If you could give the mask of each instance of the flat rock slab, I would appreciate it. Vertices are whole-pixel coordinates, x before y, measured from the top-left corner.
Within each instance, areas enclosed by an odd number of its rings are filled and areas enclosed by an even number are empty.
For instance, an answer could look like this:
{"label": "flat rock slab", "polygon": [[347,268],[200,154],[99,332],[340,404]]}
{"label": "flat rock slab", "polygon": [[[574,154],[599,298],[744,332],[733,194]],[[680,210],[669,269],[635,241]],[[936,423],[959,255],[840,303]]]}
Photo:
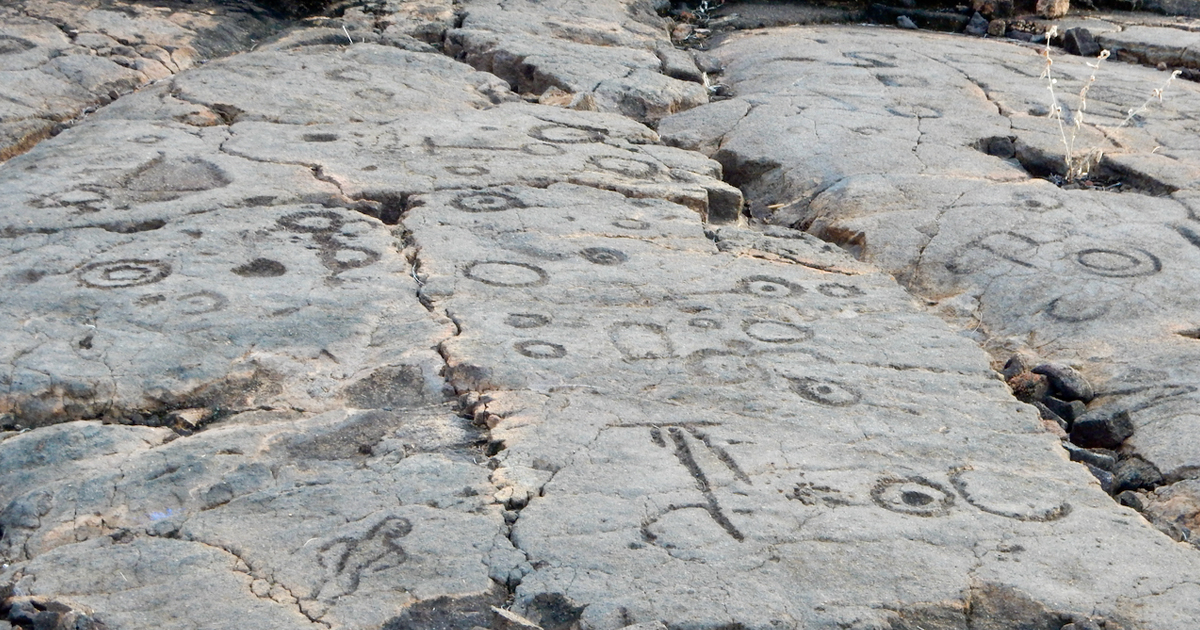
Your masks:
{"label": "flat rock slab", "polygon": [[441,598],[476,598],[500,604],[501,583],[529,568],[505,536],[501,507],[493,503],[487,468],[472,462],[473,431],[444,409],[434,408],[333,413],[313,417],[294,413],[252,412],[233,417],[198,436],[173,441],[170,430],[70,422],[0,441],[0,496],[5,566],[2,578],[19,601],[54,602],[113,627],[127,628],[169,624],[191,627],[228,627],[250,622],[265,628],[378,628],[419,601]]}
{"label": "flat rock slab", "polygon": [[708,102],[708,90],[699,83],[664,76],[664,61],[655,53],[659,47],[673,48],[665,21],[654,13],[649,2],[642,0],[606,0],[584,3],[560,0],[555,2],[476,0],[464,3],[462,25],[446,33],[446,53],[481,70],[491,72],[509,82],[515,91],[537,97],[555,89],[580,97],[573,101],[578,108],[619,113],[644,123]]}
{"label": "flat rock slab", "polygon": [[96,109],[145,84],[168,77],[206,60],[239,52],[278,29],[278,22],[250,2],[189,3],[184,6],[158,5],[112,0],[69,1],[36,1],[7,3],[0,11],[0,81],[6,88],[0,107],[0,161],[25,151],[81,114]]}
{"label": "flat rock slab", "polygon": [[[662,619],[685,626],[914,627],[966,627],[968,616],[1001,626],[1094,616],[1114,627],[1185,628],[1197,613],[1188,587],[1170,576],[1200,565],[1200,558],[1111,501],[1082,468],[1068,463],[1031,408],[1014,403],[975,345],[920,309],[884,274],[860,268],[830,246],[795,232],[766,236],[726,227],[707,237],[682,207],[557,184],[544,190],[510,187],[504,192],[520,202],[485,213],[465,211],[446,194],[429,195],[404,219],[421,251],[422,295],[456,321],[460,332],[442,345],[455,388],[479,394],[474,416],[492,428],[492,441],[504,443],[493,478],[502,488],[496,497],[520,512],[512,537],[534,567],[516,589],[518,611],[553,627],[615,628]],[[1127,554],[1138,557],[1137,569],[1110,572]],[[1120,545],[1108,544],[1114,527],[1122,531]]]}
{"label": "flat rock slab", "polygon": [[[7,361],[2,409],[27,426],[68,419],[158,414],[180,409],[206,409],[205,416],[261,406],[323,410],[338,405],[375,407],[430,403],[442,399],[441,360],[433,350],[451,323],[431,317],[413,297],[417,289],[401,232],[392,228],[413,193],[456,188],[456,204],[483,212],[511,201],[503,194],[472,192],[475,188],[520,182],[538,185],[566,181],[685,203],[699,213],[731,221],[741,212],[740,192],[719,180],[719,165],[695,153],[654,145],[656,134],[626,118],[517,103],[494,107],[512,97],[498,80],[441,56],[369,44],[254,53],[212,64],[112,105],[93,124],[74,129],[7,165],[1,185],[11,206],[3,232],[8,249]],[[251,89],[272,75],[284,83],[277,91]]]}
{"label": "flat rock slab", "polygon": [[[1121,112],[1146,100],[1137,90],[1160,86],[1166,74],[1119,64],[1103,64],[1089,93],[1085,120],[1105,126],[1106,140],[1084,124],[1075,148],[1105,147],[1107,165],[1140,193],[1061,189],[1024,171],[1061,168],[1063,150],[1056,123],[1047,118],[1046,87],[1035,74],[1045,66],[1034,49],[890,30],[790,29],[735,36],[717,50],[739,95],[734,101],[706,106],[664,121],[659,130],[670,143],[704,149],[719,159],[751,197],[751,213],[763,221],[801,226],[887,269],[945,314],[979,330],[979,339],[1001,354],[1023,347],[1077,366],[1096,384],[1101,398],[1094,405],[1130,410],[1137,430],[1129,444],[1160,467],[1170,481],[1190,476],[1200,460],[1192,439],[1197,389],[1194,286],[1200,245],[1196,184],[1200,161],[1194,142],[1200,91],[1185,81],[1171,84],[1164,97],[1123,127]],[[1060,97],[1088,75],[1092,69],[1057,58],[1052,70],[1060,79]]]}

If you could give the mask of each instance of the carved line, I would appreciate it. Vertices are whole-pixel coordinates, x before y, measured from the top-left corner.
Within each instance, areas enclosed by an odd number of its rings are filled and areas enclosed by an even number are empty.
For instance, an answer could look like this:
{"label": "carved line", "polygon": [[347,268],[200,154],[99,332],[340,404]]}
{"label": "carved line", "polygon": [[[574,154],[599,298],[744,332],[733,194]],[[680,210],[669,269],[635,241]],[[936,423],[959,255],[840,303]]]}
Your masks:
{"label": "carved line", "polygon": [[744,536],[723,512],[713,492],[706,476],[695,459],[683,431],[677,427],[670,427],[668,430],[671,438],[675,445],[675,455],[696,481],[696,485],[707,500],[707,504],[699,506],[704,508],[718,525],[722,527],[731,537],[740,542],[744,541]]}

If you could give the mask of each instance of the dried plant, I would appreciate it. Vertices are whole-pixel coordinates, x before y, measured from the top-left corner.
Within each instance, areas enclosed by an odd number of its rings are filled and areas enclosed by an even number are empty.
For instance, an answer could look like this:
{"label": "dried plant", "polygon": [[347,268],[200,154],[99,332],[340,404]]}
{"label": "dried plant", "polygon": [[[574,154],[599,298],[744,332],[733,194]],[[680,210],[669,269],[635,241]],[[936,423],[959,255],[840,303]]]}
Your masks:
{"label": "dried plant", "polygon": [[[1110,52],[1106,49],[1101,51],[1095,61],[1086,63],[1092,72],[1079,90],[1075,109],[1070,112],[1070,121],[1066,120],[1063,107],[1057,96],[1056,88],[1057,82],[1052,73],[1053,60],[1051,56],[1050,40],[1057,34],[1057,27],[1052,27],[1046,34],[1046,44],[1041,53],[1046,63],[1040,78],[1045,79],[1051,96],[1051,103],[1049,115],[1057,120],[1064,151],[1064,161],[1065,167],[1064,180],[1068,183],[1087,178],[1089,174],[1100,162],[1104,154],[1100,146],[1092,147],[1077,154],[1075,148],[1075,141],[1084,123],[1084,113],[1087,107],[1087,97],[1092,85],[1096,82],[1097,73],[1103,61],[1110,57]],[[1122,122],[1111,129],[1119,129],[1126,126],[1142,113],[1146,111],[1151,103],[1156,100],[1162,103],[1163,93],[1182,72],[1175,70],[1162,85],[1152,91],[1150,96],[1139,107],[1130,109]]]}

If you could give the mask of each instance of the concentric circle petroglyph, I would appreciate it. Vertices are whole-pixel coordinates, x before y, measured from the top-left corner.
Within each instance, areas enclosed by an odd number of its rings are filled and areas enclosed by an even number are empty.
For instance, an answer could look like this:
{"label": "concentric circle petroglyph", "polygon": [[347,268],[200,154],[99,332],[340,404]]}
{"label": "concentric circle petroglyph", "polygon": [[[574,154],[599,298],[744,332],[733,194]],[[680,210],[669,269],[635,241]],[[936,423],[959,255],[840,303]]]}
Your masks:
{"label": "concentric circle petroglyph", "polygon": [[743,292],[762,297],[781,298],[799,295],[805,290],[801,286],[778,277],[762,275],[754,275],[743,279],[738,283],[737,291]]}
{"label": "concentric circle petroglyph", "polygon": [[910,477],[905,479],[886,478],[879,481],[871,491],[872,498],[875,503],[887,510],[903,514],[924,517],[946,516],[955,502],[953,492],[941,485],[920,477]]}
{"label": "concentric circle petroglyph", "polygon": [[123,259],[114,261],[91,263],[82,268],[78,275],[80,283],[88,287],[104,289],[120,288],[144,285],[158,282],[169,276],[172,271],[171,264],[158,260]]}
{"label": "concentric circle petroglyph", "polygon": [[803,398],[822,405],[833,407],[843,407],[857,404],[861,398],[861,394],[855,389],[846,384],[831,380],[806,377],[787,377],[792,391]]}

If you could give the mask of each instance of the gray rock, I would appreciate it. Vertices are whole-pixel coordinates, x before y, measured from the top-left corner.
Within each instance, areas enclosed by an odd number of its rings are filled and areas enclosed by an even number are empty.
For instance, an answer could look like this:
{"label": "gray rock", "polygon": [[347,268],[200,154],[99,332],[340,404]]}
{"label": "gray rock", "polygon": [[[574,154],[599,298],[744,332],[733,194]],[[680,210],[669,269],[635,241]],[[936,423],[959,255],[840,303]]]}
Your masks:
{"label": "gray rock", "polygon": [[717,57],[713,55],[699,51],[693,50],[692,54],[694,61],[697,67],[701,72],[709,74],[721,74],[724,70],[724,66],[721,60]]}
{"label": "gray rock", "polygon": [[457,59],[504,79],[517,93],[539,95],[551,88],[591,95],[599,111],[620,113],[640,121],[653,121],[707,102],[709,93],[703,86],[661,75],[662,63],[655,53],[659,46],[672,46],[661,19],[642,4],[608,0],[585,3],[560,3],[553,7],[526,1],[501,3],[483,2],[467,6],[460,27],[447,32],[446,51]]}
{"label": "gray rock", "polygon": [[146,84],[168,77],[203,61],[248,49],[255,41],[279,29],[279,23],[250,2],[198,2],[183,6],[154,6],[125,1],[47,2],[20,0],[0,7],[0,81],[5,87],[5,101],[0,106],[0,163],[29,149],[38,142],[61,131],[78,116],[94,110]]}
{"label": "gray rock", "polygon": [[1101,489],[1105,492],[1110,494],[1114,491],[1115,475],[1111,472],[1092,465],[1085,462],[1085,467],[1095,478],[1099,483]]}
{"label": "gray rock", "polygon": [[660,43],[654,51],[662,63],[661,72],[665,75],[672,78],[699,83],[704,83],[703,73],[698,67],[693,57],[689,52],[678,49],[666,43]]}
{"label": "gray rock", "polygon": [[988,34],[989,25],[989,21],[978,12],[975,12],[967,24],[964,30],[966,34],[978,37],[982,37]]}
{"label": "gray rock", "polygon": [[[940,303],[949,296],[970,295],[978,302],[971,326],[983,332],[1001,357],[1034,346],[1046,360],[1076,366],[1109,398],[1104,404],[1123,404],[1138,432],[1128,443],[1169,477],[1200,462],[1192,437],[1200,423],[1194,411],[1200,379],[1189,320],[1197,307],[1192,291],[1200,229],[1191,224],[1200,209],[1195,188],[1200,165],[1182,144],[1155,149],[1150,137],[1169,139],[1194,133],[1195,124],[1176,113],[1200,106],[1200,94],[1192,84],[1175,81],[1151,107],[1120,128],[1128,113],[1165,82],[1169,75],[1125,64],[1105,64],[1097,75],[1098,90],[1089,91],[1086,119],[1074,146],[1099,148],[1127,179],[1160,196],[1060,188],[1030,175],[1063,168],[1064,147],[1055,121],[1046,117],[1046,84],[1035,79],[1046,61],[1016,45],[924,34],[793,29],[786,32],[731,36],[713,50],[729,64],[724,80],[733,85],[748,110],[707,139],[668,119],[659,126],[665,141],[711,148],[729,178],[746,193],[754,219],[802,228],[887,269],[919,296]],[[1060,96],[1073,93],[1093,72],[1078,57],[1054,58]],[[1121,135],[1123,147],[1111,147],[1092,124]],[[1012,145],[1012,153],[988,150],[1000,137]],[[679,116],[702,121],[710,104]],[[923,54],[908,52],[918,40]],[[839,86],[835,106],[829,86]],[[1144,297],[1164,307],[1150,310]]]}
{"label": "gray rock", "polygon": [[897,26],[903,29],[913,30],[917,30],[918,26],[906,15],[901,15],[896,18]]}
{"label": "gray rock", "polygon": [[1091,32],[1085,28],[1072,28],[1064,31],[1062,35],[1062,46],[1069,54],[1093,57],[1100,53],[1100,46],[1096,41]]}
{"label": "gray rock", "polygon": [[1098,409],[1089,412],[1076,419],[1072,425],[1071,434],[1071,440],[1074,444],[1087,448],[1095,447],[1106,448],[1112,448],[1118,446],[1134,433],[1134,429],[1129,412],[1124,410],[1117,410]]}
{"label": "gray rock", "polygon": [[1047,396],[1040,401],[1057,415],[1070,423],[1079,417],[1086,413],[1086,405],[1082,402],[1078,400],[1067,401],[1061,400],[1052,396]]}
{"label": "gray rock", "polygon": [[1032,368],[1033,373],[1045,375],[1048,379],[1052,394],[1063,400],[1089,402],[1095,397],[1094,391],[1090,383],[1076,370],[1067,365],[1056,363],[1045,363]]}
{"label": "gray rock", "polygon": [[1160,471],[1152,464],[1140,457],[1135,456],[1122,459],[1117,465],[1114,471],[1113,494],[1134,490],[1152,490],[1164,483],[1164,479]]}
{"label": "gray rock", "polygon": [[1107,449],[1101,449],[1097,448],[1093,449],[1081,448],[1068,442],[1063,442],[1064,448],[1068,451],[1071,461],[1076,461],[1085,463],[1093,467],[1110,472],[1114,472],[1117,467],[1118,456],[1115,452]]}
{"label": "gray rock", "polygon": [[1145,504],[1141,497],[1138,493],[1127,490],[1117,494],[1115,498],[1120,504],[1140,512],[1145,509]]}

